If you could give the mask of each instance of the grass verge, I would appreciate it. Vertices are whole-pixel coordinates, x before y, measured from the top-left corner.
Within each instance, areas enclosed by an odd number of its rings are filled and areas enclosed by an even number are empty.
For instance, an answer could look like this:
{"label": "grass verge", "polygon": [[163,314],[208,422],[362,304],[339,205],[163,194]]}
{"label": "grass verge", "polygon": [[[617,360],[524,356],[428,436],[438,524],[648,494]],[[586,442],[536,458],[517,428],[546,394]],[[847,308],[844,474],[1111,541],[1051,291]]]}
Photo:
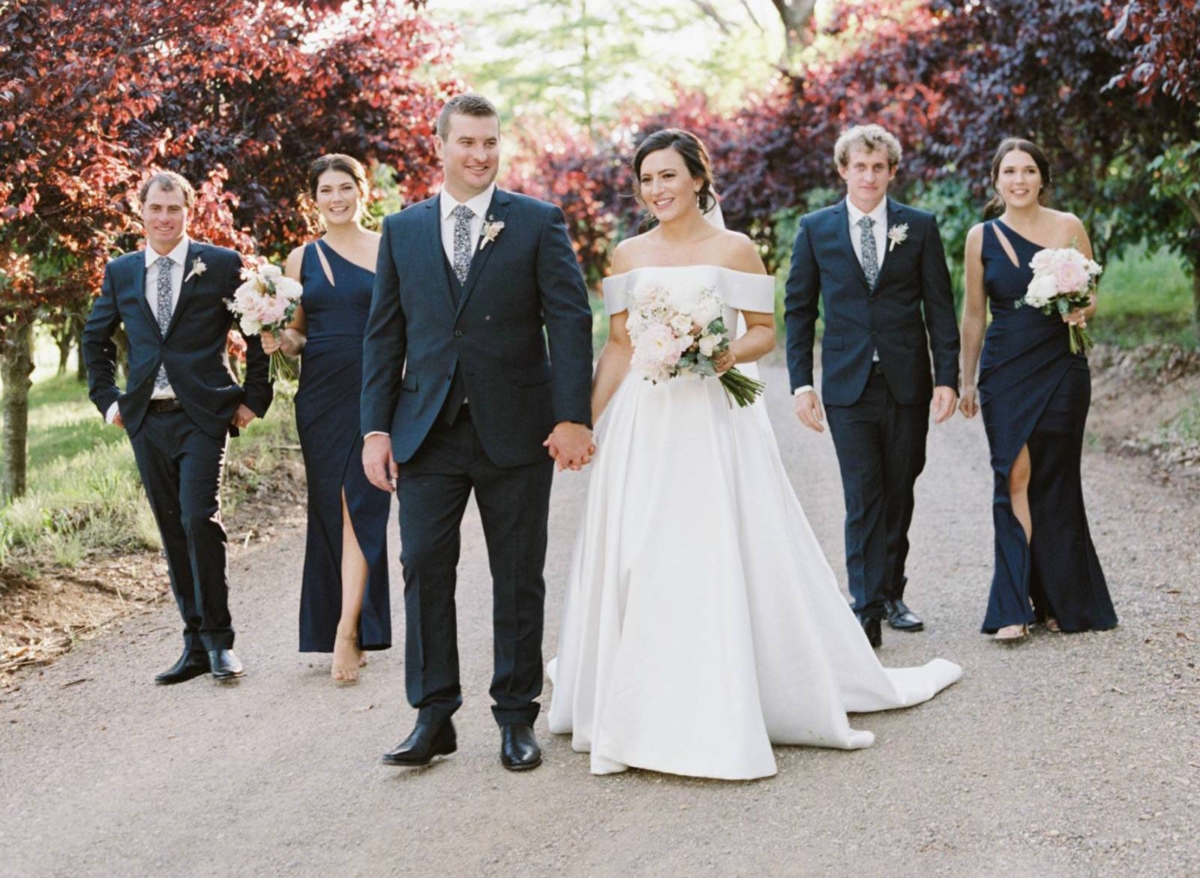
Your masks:
{"label": "grass verge", "polygon": [[[44,564],[70,568],[93,552],[130,552],[159,549],[160,539],[134,463],[131,447],[124,430],[105,424],[86,395],[86,389],[69,375],[51,377],[36,382],[30,393],[28,494],[0,511],[0,564],[10,564],[27,573]],[[291,390],[282,384],[267,418],[256,421],[230,444],[224,497],[226,513],[232,513],[247,494],[259,491],[297,443]]]}

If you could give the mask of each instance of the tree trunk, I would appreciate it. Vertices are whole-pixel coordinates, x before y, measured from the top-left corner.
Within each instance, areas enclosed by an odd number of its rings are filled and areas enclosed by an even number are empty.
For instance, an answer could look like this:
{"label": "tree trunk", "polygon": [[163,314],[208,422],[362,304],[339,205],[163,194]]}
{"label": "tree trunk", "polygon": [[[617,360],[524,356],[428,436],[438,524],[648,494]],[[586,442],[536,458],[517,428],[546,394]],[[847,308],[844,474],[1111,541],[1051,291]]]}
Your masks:
{"label": "tree trunk", "polygon": [[786,44],[782,65],[786,71],[794,71],[801,51],[808,45],[809,39],[807,26],[814,13],[817,0],[772,0],[784,27]]}
{"label": "tree trunk", "polygon": [[64,318],[63,326],[54,333],[59,352],[59,363],[57,372],[59,376],[66,374],[70,355],[73,346],[72,317],[68,316]]}
{"label": "tree trunk", "polygon": [[72,335],[75,349],[77,353],[76,379],[83,384],[87,381],[87,371],[83,353],[82,341],[83,333],[86,321],[84,316],[77,315],[72,318]]}
{"label": "tree trunk", "polygon": [[0,379],[3,383],[3,428],[2,432],[3,454],[3,474],[0,480],[0,500],[6,502],[23,495],[26,489],[26,477],[29,391],[32,385],[30,377],[33,371],[33,329],[30,320],[21,317],[7,327],[3,344],[3,354],[0,358]]}

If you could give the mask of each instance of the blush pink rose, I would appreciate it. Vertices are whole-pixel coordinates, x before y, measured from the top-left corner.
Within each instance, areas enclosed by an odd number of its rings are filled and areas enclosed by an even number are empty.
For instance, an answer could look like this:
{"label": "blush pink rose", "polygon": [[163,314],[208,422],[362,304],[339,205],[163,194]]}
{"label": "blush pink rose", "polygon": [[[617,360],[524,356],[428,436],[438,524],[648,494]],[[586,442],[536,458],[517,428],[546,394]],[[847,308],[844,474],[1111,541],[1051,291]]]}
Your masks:
{"label": "blush pink rose", "polygon": [[1089,277],[1085,267],[1072,260],[1060,262],[1056,267],[1055,274],[1055,282],[1060,292],[1080,292],[1087,288]]}

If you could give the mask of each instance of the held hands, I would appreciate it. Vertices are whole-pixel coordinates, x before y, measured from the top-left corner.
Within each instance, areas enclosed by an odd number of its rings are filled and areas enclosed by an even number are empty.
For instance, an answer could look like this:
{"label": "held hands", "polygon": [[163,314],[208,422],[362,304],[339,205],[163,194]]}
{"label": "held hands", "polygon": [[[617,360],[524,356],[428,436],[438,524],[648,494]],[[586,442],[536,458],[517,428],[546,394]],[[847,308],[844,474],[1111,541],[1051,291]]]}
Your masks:
{"label": "held hands", "polygon": [[395,492],[398,475],[398,466],[393,459],[390,436],[380,433],[365,437],[362,459],[365,473],[373,486],[389,493]]}
{"label": "held hands", "polygon": [[119,411],[114,414],[111,424],[123,429],[125,426],[123,419]]}
{"label": "held hands", "polygon": [[589,463],[597,449],[590,429],[581,424],[569,422],[560,422],[543,444],[548,450],[550,455],[556,462],[558,472],[568,468],[576,472]]}
{"label": "held hands", "polygon": [[240,404],[231,421],[233,425],[240,429],[244,428],[253,420],[258,416],[244,404]]}
{"label": "held hands", "polygon": [[968,385],[963,387],[961,396],[959,402],[959,408],[964,417],[971,419],[979,412],[979,406],[977,396],[977,391],[975,385]]}
{"label": "held hands", "polygon": [[955,411],[957,400],[957,394],[954,388],[947,386],[936,386],[934,390],[933,398],[931,404],[931,410],[934,414],[935,424],[939,424],[950,418]]}
{"label": "held hands", "polygon": [[796,414],[802,423],[811,430],[819,433],[824,432],[824,415],[820,401],[815,390],[810,390],[796,396],[794,401]]}

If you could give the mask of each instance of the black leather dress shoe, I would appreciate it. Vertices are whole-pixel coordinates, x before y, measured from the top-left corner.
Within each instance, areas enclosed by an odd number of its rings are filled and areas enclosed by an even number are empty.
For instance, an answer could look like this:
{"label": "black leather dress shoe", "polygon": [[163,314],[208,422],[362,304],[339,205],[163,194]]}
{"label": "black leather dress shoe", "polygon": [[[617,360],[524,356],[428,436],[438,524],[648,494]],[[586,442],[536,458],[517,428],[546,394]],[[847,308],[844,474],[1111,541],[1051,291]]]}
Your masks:
{"label": "black leather dress shoe", "polygon": [[918,632],[924,629],[923,621],[905,605],[903,601],[898,599],[893,601],[884,601],[887,613],[887,620],[890,627],[898,631],[911,632]]}
{"label": "black leather dress shoe", "polygon": [[533,769],[540,765],[542,761],[541,751],[531,725],[516,724],[501,726],[502,745],[501,750],[501,762],[506,769],[517,771]]}
{"label": "black leather dress shoe", "polygon": [[422,766],[430,764],[434,756],[453,754],[456,750],[456,734],[451,720],[440,723],[418,723],[406,739],[392,750],[383,755],[382,760],[385,764],[400,766]]}
{"label": "black leather dress shoe", "polygon": [[177,662],[168,670],[156,675],[155,682],[160,685],[169,685],[183,682],[208,673],[210,669],[208,655],[202,650],[185,649]]}
{"label": "black leather dress shoe", "polygon": [[864,616],[856,613],[856,616],[865,633],[872,648],[878,648],[882,645],[881,628],[881,624],[880,620]]}
{"label": "black leather dress shoe", "polygon": [[244,672],[242,664],[232,649],[217,649],[208,651],[208,658],[213,678],[219,681],[228,681],[242,676]]}

